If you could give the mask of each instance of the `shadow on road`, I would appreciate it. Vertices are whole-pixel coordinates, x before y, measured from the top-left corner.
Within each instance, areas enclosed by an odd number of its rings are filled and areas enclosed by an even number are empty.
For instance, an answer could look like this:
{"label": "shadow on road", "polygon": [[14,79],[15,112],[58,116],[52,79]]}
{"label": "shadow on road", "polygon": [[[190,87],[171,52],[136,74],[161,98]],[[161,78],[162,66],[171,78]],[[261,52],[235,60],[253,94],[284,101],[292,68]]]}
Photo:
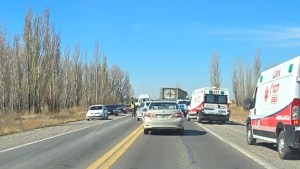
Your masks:
{"label": "shadow on road", "polygon": [[186,136],[199,136],[207,134],[207,132],[206,131],[194,130],[185,130],[183,135]]}
{"label": "shadow on road", "polygon": [[184,131],[183,135],[177,131],[163,130],[158,130],[160,131],[155,130],[151,131],[151,134],[154,135],[171,136],[197,136],[204,135],[208,132],[196,130],[187,130],[189,129],[185,130]]}
{"label": "shadow on road", "polygon": [[221,123],[220,121],[211,121],[213,122],[205,121],[200,122],[204,124],[217,125],[231,125],[242,126],[246,126],[243,124],[232,121],[229,121],[225,123]]}

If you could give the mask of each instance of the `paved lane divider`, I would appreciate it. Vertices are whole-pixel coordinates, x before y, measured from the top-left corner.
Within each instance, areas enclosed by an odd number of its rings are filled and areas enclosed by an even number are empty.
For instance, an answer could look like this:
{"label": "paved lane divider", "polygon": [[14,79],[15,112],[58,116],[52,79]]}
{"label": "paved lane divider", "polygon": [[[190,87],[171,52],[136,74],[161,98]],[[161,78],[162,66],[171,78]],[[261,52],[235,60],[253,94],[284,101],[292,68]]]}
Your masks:
{"label": "paved lane divider", "polygon": [[138,137],[142,134],[143,130],[143,125],[140,126],[126,137],[115,146],[102,156],[100,158],[87,168],[88,169],[95,169],[99,168],[103,169],[107,169],[115,163],[119,157],[126,152],[126,151]]}

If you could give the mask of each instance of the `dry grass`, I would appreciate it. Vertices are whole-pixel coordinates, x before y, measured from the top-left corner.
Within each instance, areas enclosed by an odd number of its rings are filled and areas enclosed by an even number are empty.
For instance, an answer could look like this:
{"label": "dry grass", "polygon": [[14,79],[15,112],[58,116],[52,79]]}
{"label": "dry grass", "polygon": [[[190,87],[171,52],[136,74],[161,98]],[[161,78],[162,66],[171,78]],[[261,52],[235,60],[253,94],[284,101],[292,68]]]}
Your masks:
{"label": "dry grass", "polygon": [[243,107],[236,107],[236,105],[234,104],[232,105],[231,106],[231,112],[230,121],[233,121],[241,124],[245,124],[245,122],[249,114],[249,112],[244,110]]}
{"label": "dry grass", "polygon": [[30,114],[26,113],[22,115],[15,113],[0,113],[0,136],[3,135],[10,134],[23,131],[39,128],[56,125],[81,120],[85,118],[85,109],[81,108],[74,108],[72,109],[67,110],[63,110],[58,114],[54,113],[50,114],[51,113],[37,114]]}
{"label": "dry grass", "polygon": [[[22,115],[15,113],[0,113],[0,136],[29,130],[34,129],[57,125],[75,121],[77,121],[85,119],[85,109],[83,108],[75,108],[67,110],[63,110],[58,114],[53,113],[35,114],[30,114],[26,113]],[[241,124],[245,124],[245,121],[248,115],[248,111],[244,111],[242,107],[237,107],[233,104],[232,106],[231,104],[231,112],[230,121],[233,121]]]}

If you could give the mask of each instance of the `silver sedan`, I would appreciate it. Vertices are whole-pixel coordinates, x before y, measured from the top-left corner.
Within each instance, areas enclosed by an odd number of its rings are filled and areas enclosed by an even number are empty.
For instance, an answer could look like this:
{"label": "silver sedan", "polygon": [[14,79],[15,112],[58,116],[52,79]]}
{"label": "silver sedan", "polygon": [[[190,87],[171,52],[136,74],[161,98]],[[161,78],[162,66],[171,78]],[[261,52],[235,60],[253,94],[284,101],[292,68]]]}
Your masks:
{"label": "silver sedan", "polygon": [[150,130],[176,130],[181,134],[183,134],[184,130],[184,124],[183,126],[184,120],[184,115],[180,110],[176,102],[170,101],[155,101],[150,103],[149,109],[145,112],[144,117],[144,134],[148,134]]}

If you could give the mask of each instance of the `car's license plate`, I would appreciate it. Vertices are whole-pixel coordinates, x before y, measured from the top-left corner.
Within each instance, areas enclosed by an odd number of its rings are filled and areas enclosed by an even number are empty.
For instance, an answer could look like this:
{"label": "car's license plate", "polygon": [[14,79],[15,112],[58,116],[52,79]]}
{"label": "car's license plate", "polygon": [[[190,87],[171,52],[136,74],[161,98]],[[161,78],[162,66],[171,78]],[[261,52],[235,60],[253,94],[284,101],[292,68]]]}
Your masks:
{"label": "car's license plate", "polygon": [[225,114],[227,112],[224,110],[218,110],[218,113]]}

